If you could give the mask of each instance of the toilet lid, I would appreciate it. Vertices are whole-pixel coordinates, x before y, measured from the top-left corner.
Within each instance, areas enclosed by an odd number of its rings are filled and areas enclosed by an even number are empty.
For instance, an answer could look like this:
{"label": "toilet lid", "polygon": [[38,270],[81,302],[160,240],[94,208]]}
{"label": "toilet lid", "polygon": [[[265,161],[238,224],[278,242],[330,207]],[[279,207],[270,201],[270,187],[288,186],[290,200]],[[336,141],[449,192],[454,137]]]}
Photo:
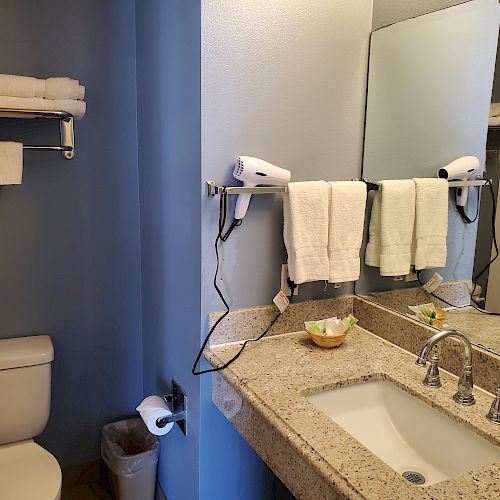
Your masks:
{"label": "toilet lid", "polygon": [[58,500],[60,495],[62,476],[60,467],[54,456],[31,440],[18,443],[0,446],[0,490],[2,500]]}

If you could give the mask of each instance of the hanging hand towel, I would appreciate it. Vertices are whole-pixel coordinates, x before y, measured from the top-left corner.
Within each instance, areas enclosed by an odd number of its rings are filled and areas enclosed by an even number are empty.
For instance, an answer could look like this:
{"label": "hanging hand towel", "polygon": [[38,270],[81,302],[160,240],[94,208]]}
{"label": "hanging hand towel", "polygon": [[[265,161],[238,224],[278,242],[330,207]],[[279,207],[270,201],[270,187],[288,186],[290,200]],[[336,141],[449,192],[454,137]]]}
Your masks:
{"label": "hanging hand towel", "polygon": [[329,235],[328,251],[329,257],[329,283],[339,283],[358,280],[360,273],[360,259],[359,255],[362,242],[364,225],[367,192],[365,183],[360,181],[329,182],[331,193],[330,202]]}
{"label": "hanging hand towel", "polygon": [[500,116],[500,103],[491,103],[490,108],[489,116],[491,117]]}
{"label": "hanging hand towel", "polygon": [[11,142],[0,142],[0,185],[8,185],[21,184],[22,180],[23,166],[23,146],[21,143]]}
{"label": "hanging hand towel", "polygon": [[324,181],[311,181],[289,183],[287,193],[284,197],[284,239],[288,254],[288,267],[290,278],[297,284],[313,281],[329,280],[328,237],[329,198],[330,189],[328,184]]}
{"label": "hanging hand towel", "polygon": [[367,247],[365,261],[368,266],[380,267],[380,276],[401,276],[409,273],[411,264],[411,249],[415,218],[415,183],[411,180],[387,180],[381,182],[379,190],[375,193],[371,216],[369,233],[370,237]]}
{"label": "hanging hand towel", "polygon": [[449,189],[447,180],[434,178],[420,179],[413,179],[416,187],[416,225],[415,236],[416,240],[415,265],[416,270],[446,266],[447,250],[448,212],[448,205]]}

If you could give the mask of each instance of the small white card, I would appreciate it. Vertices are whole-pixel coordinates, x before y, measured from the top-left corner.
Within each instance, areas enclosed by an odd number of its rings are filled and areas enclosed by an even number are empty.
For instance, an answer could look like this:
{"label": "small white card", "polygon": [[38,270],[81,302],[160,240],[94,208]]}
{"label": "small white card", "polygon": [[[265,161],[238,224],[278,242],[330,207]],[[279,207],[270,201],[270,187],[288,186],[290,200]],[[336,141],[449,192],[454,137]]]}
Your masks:
{"label": "small white card", "polygon": [[433,293],[440,285],[443,281],[443,277],[439,274],[438,273],[434,273],[432,277],[425,283],[423,284],[423,288],[429,293]]}
{"label": "small white card", "polygon": [[280,311],[280,313],[283,313],[286,309],[289,306],[290,302],[288,298],[283,291],[279,291],[273,299],[273,301],[276,306]]}

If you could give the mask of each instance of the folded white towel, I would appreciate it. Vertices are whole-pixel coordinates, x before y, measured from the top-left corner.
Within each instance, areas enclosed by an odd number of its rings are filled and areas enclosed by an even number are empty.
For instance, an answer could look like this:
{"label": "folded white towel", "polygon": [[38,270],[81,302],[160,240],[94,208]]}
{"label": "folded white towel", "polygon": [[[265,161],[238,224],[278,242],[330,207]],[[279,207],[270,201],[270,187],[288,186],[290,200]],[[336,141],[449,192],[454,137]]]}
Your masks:
{"label": "folded white towel", "polygon": [[415,217],[415,183],[411,180],[388,180],[380,182],[381,187],[375,194],[372,209],[369,232],[369,238],[365,258],[366,265],[380,267],[380,275],[385,276],[399,276],[409,274],[411,265],[411,248],[413,236]]}
{"label": "folded white towel", "polygon": [[32,77],[4,74],[0,74],[0,95],[13,97],[34,98],[38,97],[56,100],[57,99],[66,99],[83,100],[85,93],[85,86],[79,85],[79,81],[64,77],[50,78],[46,80]]}
{"label": "folded white towel", "polygon": [[54,109],[53,106],[54,106],[53,101],[47,100],[46,99],[33,97],[34,98],[27,98],[6,96],[0,95],[0,108],[33,110],[50,111]]}
{"label": "folded white towel", "polygon": [[448,204],[449,190],[448,183],[445,179],[429,178],[415,178],[414,182],[416,187],[416,211],[415,236],[416,240],[415,259],[415,270],[446,266],[447,251],[448,211]]}
{"label": "folded white towel", "polygon": [[491,115],[488,120],[488,126],[500,126],[500,116],[495,116],[491,117]]}
{"label": "folded white towel", "polygon": [[284,196],[284,239],[288,254],[288,267],[290,278],[297,284],[313,281],[329,280],[328,235],[329,201],[330,187],[325,181],[311,181],[288,183],[288,193]]}
{"label": "folded white towel", "polygon": [[53,110],[64,111],[71,113],[77,121],[78,120],[83,118],[85,114],[86,110],[86,103],[85,101],[65,99],[66,100],[53,100]]}
{"label": "folded white towel", "polygon": [[75,100],[83,100],[85,92],[85,87],[79,85],[79,81],[64,77],[57,77],[55,78],[49,78],[45,81],[46,85],[44,98],[58,100],[64,100],[68,99]]}
{"label": "folded white towel", "polygon": [[360,259],[359,255],[362,242],[364,225],[367,192],[365,183],[360,181],[341,181],[329,183],[331,189],[329,223],[329,241],[328,245],[329,263],[329,283],[339,283],[358,280],[360,275]]}
{"label": "folded white towel", "polygon": [[40,98],[44,97],[45,91],[45,81],[32,77],[4,74],[0,74],[0,95],[6,96],[27,98],[40,97]]}
{"label": "folded white towel", "polygon": [[490,108],[489,116],[491,117],[500,116],[500,103],[491,103]]}
{"label": "folded white towel", "polygon": [[23,146],[21,143],[11,142],[0,142],[0,185],[6,185],[21,184],[22,180],[23,166]]}
{"label": "folded white towel", "polygon": [[75,119],[81,119],[85,115],[86,109],[86,105],[85,101],[71,100],[54,100],[39,98],[26,98],[3,96],[0,95],[0,108],[33,110],[50,111],[65,111],[74,115]]}

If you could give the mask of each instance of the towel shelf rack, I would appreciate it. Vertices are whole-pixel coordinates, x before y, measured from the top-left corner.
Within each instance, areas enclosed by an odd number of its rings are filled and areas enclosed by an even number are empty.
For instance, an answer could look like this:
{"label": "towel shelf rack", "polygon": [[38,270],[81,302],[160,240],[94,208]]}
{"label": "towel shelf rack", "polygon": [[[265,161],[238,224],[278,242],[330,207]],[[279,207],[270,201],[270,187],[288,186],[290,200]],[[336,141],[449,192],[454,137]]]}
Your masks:
{"label": "towel shelf rack", "polygon": [[[489,182],[485,179],[479,178],[478,179],[464,180],[466,181],[458,180],[454,180],[448,181],[449,188],[463,187],[484,186]],[[366,178],[362,180],[367,184],[368,191],[376,190],[380,190],[381,186],[379,183],[371,181],[371,180]]]}
{"label": "towel shelf rack", "polygon": [[[266,194],[287,193],[287,186],[256,186],[252,187],[234,186],[217,185],[215,181],[210,180],[206,182],[207,186],[207,194],[210,198],[223,193],[230,195],[236,195],[245,193],[254,194]],[[452,181],[448,181],[449,188],[463,187],[468,186],[483,186],[487,184],[487,180],[483,179],[472,179],[474,180],[459,181],[461,180]],[[368,179],[362,179],[367,185],[368,191],[379,190],[381,185]]]}
{"label": "towel shelf rack", "polygon": [[268,194],[285,193],[287,190],[286,186],[256,186],[252,187],[234,186],[221,186],[216,184],[212,179],[207,182],[207,196],[212,197],[224,193],[231,195],[236,195],[245,193],[256,194]]}
{"label": "towel shelf rack", "polygon": [[27,145],[23,146],[23,149],[28,150],[57,151],[61,152],[65,159],[73,159],[75,152],[74,127],[74,117],[70,113],[63,111],[30,110],[18,109],[14,109],[0,108],[0,118],[13,118],[32,119],[39,118],[58,119],[60,126],[60,146],[49,146]]}

